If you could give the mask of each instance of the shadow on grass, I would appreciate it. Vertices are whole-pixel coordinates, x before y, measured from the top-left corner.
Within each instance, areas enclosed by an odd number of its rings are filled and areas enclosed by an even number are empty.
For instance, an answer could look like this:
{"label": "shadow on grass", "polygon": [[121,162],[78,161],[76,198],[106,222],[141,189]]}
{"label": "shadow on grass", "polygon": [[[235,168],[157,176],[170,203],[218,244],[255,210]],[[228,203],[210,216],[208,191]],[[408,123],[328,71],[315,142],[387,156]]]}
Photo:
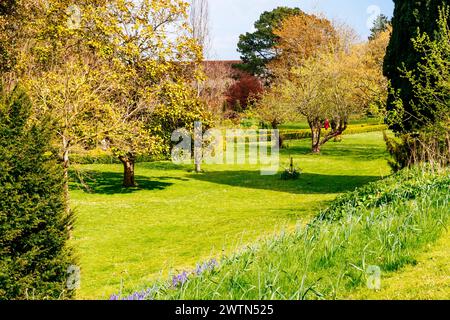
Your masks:
{"label": "shadow on grass", "polygon": [[327,175],[307,173],[303,173],[298,180],[294,180],[286,181],[281,179],[279,174],[272,176],[262,176],[259,171],[215,171],[211,172],[206,172],[199,174],[191,174],[189,178],[236,187],[259,189],[298,194],[318,194],[341,193],[354,190],[354,189],[370,182],[376,181],[382,179],[378,176],[365,176]]}
{"label": "shadow on grass", "polygon": [[131,193],[142,190],[162,190],[174,184],[173,183],[161,181],[164,180],[173,180],[178,178],[170,177],[160,177],[153,179],[152,178],[138,175],[135,176],[135,182],[137,183],[137,187],[133,188],[126,188],[122,186],[123,178],[123,173],[111,172],[90,171],[88,172],[83,172],[82,175],[73,173],[71,175],[71,189],[80,189],[88,193],[101,194],[122,194]]}

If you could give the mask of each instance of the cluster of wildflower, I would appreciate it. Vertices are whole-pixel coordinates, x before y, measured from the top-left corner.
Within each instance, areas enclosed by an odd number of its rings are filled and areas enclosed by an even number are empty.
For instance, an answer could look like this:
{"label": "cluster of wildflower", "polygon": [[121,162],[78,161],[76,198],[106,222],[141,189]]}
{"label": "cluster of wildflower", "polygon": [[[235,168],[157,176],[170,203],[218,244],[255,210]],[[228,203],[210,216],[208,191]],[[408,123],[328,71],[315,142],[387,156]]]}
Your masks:
{"label": "cluster of wildflower", "polygon": [[183,271],[183,272],[177,275],[173,276],[172,281],[172,285],[173,287],[177,287],[181,285],[182,286],[188,279],[188,273],[185,271]]}
{"label": "cluster of wildflower", "polygon": [[206,271],[211,271],[216,267],[218,266],[218,263],[216,259],[213,259],[209,261],[202,264],[197,264],[195,271],[196,276],[200,275]]}
{"label": "cluster of wildflower", "polygon": [[158,290],[156,286],[142,291],[132,293],[131,295],[124,297],[118,294],[112,294],[109,300],[152,300],[154,295]]}
{"label": "cluster of wildflower", "polygon": [[[189,276],[193,275],[198,276],[208,271],[212,271],[213,269],[219,265],[216,259],[212,259],[207,262],[201,264],[197,264],[196,268],[193,272],[189,273],[185,271],[179,274],[172,277],[171,286],[174,288],[180,287],[189,280]],[[160,289],[156,286],[143,291],[135,292],[127,297],[123,297],[119,294],[115,294],[111,295],[110,300],[151,300]]]}
{"label": "cluster of wildflower", "polygon": [[176,287],[181,286],[188,280],[190,275],[194,275],[198,276],[207,271],[211,271],[212,270],[219,265],[216,259],[211,259],[210,261],[202,263],[203,264],[197,264],[196,268],[195,269],[192,273],[188,273],[185,271],[177,275],[173,276],[172,281],[172,286],[176,288]]}

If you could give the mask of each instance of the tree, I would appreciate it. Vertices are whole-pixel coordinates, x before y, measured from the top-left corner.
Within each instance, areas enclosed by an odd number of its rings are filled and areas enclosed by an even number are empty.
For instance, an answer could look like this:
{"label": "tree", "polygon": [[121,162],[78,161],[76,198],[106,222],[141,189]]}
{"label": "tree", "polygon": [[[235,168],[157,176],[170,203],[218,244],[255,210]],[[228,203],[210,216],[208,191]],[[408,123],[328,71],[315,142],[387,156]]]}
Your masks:
{"label": "tree", "polygon": [[371,31],[371,33],[369,37],[370,42],[371,41],[377,38],[379,34],[387,30],[390,25],[390,21],[388,17],[383,14],[380,14],[375,20],[373,26],[370,31]]}
{"label": "tree", "polygon": [[193,38],[197,40],[199,45],[203,48],[203,53],[205,57],[208,57],[211,46],[210,22],[209,13],[209,0],[191,0],[189,19]]}
{"label": "tree", "polygon": [[277,51],[275,48],[278,38],[273,32],[286,17],[302,13],[303,12],[298,8],[279,7],[271,11],[262,13],[258,21],[255,22],[254,26],[256,31],[247,33],[240,36],[238,44],[238,51],[241,55],[242,64],[237,65],[237,67],[253,75],[257,76],[266,77],[267,75],[266,64],[277,56]]}
{"label": "tree", "polygon": [[0,4],[0,16],[11,14],[15,7],[16,1],[17,0],[3,0]]}
{"label": "tree", "polygon": [[422,117],[426,117],[432,120],[433,116],[432,110],[436,107],[431,105],[429,109],[413,110],[412,101],[418,101],[410,81],[404,77],[401,71],[403,69],[410,70],[414,70],[421,61],[424,53],[414,50],[414,43],[410,40],[416,38],[419,34],[424,33],[428,34],[431,40],[435,40],[435,32],[438,28],[439,8],[444,2],[441,0],[435,0],[423,1],[395,0],[395,5],[394,14],[392,20],[392,35],[388,46],[384,64],[384,74],[390,81],[393,93],[388,95],[387,110],[394,110],[397,99],[394,92],[398,93],[403,102],[404,112],[402,121],[403,125],[399,127],[399,123],[392,123],[391,128],[396,132],[406,132],[419,129],[422,124],[416,120]]}
{"label": "tree", "polygon": [[232,110],[236,112],[241,112],[247,109],[248,105],[257,101],[259,96],[264,90],[263,85],[259,79],[251,75],[245,74],[233,84],[230,86],[225,94],[228,107],[231,107]]}
{"label": "tree", "polygon": [[[107,98],[110,94],[112,75],[109,67],[101,57],[92,53],[93,34],[82,28],[81,9],[71,13],[69,4],[64,1],[53,0],[45,2],[17,2],[16,15],[7,17],[5,21],[5,37],[10,53],[16,57],[15,67],[3,75],[10,87],[19,81],[23,84],[33,103],[33,114],[38,117],[49,116],[54,122],[54,143],[58,139],[58,153],[63,164],[66,202],[69,200],[68,178],[69,162],[69,154],[72,147],[78,144],[84,144],[96,139],[100,133],[116,126],[111,124],[115,110]],[[89,20],[87,3],[85,8],[85,22]],[[79,25],[69,24],[73,17]],[[68,204],[65,209],[70,210]],[[98,3],[94,1],[88,4]]]}
{"label": "tree", "polygon": [[9,18],[7,17],[15,14],[16,0],[8,0],[0,2],[0,74],[6,72],[10,70],[14,61],[13,57],[11,55],[8,51],[8,47],[7,40],[5,37],[6,30],[9,26],[4,21]]}
{"label": "tree", "polygon": [[[125,117],[119,130],[111,130],[108,134],[108,138],[114,151],[124,166],[124,187],[134,187],[134,165],[138,154],[163,151],[168,154],[167,150],[171,145],[170,136],[173,131],[181,127],[192,127],[194,119],[199,121],[206,113],[194,90],[193,84],[204,78],[199,66],[204,56],[198,40],[190,36],[191,30],[188,25],[188,3],[181,0],[160,3],[149,0],[135,2],[111,1],[97,13],[98,20],[95,33],[108,32],[104,42],[100,42],[101,49],[108,51],[108,60],[114,61],[111,67],[115,71],[121,84],[114,97],[116,105]],[[145,137],[150,134],[156,134],[153,138]],[[157,141],[163,142],[165,146],[159,146]]]}
{"label": "tree", "polygon": [[[385,137],[388,147],[396,161],[391,163],[395,170],[421,162],[427,162],[444,166],[448,166],[450,159],[450,31],[449,23],[450,15],[450,6],[442,6],[439,12],[438,27],[432,37],[426,33],[421,33],[412,41],[415,52],[423,57],[414,70],[402,69],[401,74],[409,83],[412,89],[413,100],[408,102],[402,100],[402,95],[396,95],[395,107],[388,113],[388,123],[400,129],[397,135],[399,142]],[[404,127],[410,125],[404,122],[406,110],[405,105],[413,111],[416,116],[414,119],[415,131],[409,131]]]}
{"label": "tree", "polygon": [[[181,0],[160,3],[148,0],[133,2],[117,0],[109,2],[107,6],[97,9],[95,13],[96,18],[95,34],[106,34],[99,41],[98,45],[101,51],[106,51],[108,60],[112,61],[111,68],[115,73],[120,85],[112,98],[121,115],[126,115],[118,129],[109,131],[107,136],[112,148],[124,166],[124,187],[134,187],[134,165],[137,155],[160,150],[156,139],[146,138],[151,132],[158,131],[163,125],[152,120],[160,117],[155,113],[163,104],[169,113],[176,107],[179,113],[187,111],[181,107],[186,104],[170,104],[166,97],[177,97],[178,102],[188,98],[183,90],[183,86],[190,87],[203,76],[198,67],[202,59],[202,47],[189,35],[191,31],[188,25],[188,3]],[[169,33],[177,35],[172,37]]]}
{"label": "tree", "polygon": [[[290,77],[286,73],[296,67],[301,65],[304,61],[320,52],[329,52],[336,49],[339,41],[336,29],[328,19],[323,18],[313,15],[309,15],[301,12],[300,14],[285,18],[280,24],[278,28],[273,31],[278,40],[276,46],[278,54],[269,64],[269,68],[275,77]],[[341,30],[343,36],[345,30]]]}
{"label": "tree", "polygon": [[[190,86],[202,76],[198,66],[202,58],[202,49],[190,35],[191,30],[188,25],[188,2],[177,0],[162,3],[146,0],[135,2],[120,0],[111,1],[91,0],[80,3],[77,8],[62,0],[52,0],[21,7],[23,22],[17,32],[10,32],[8,36],[17,46],[11,45],[20,59],[14,71],[15,77],[25,84],[33,101],[36,114],[47,113],[58,122],[55,128],[58,133],[61,157],[66,175],[66,194],[68,200],[68,175],[70,151],[76,145],[88,146],[98,141],[107,140],[113,151],[124,165],[124,187],[135,186],[133,168],[137,155],[158,152],[161,148],[157,145],[158,138],[149,136],[152,131],[150,118],[154,109],[162,103],[159,92],[165,87],[177,89],[181,86],[166,86],[172,82]],[[16,20],[12,20],[9,25],[18,25]],[[175,95],[182,92],[171,92]]]}
{"label": "tree", "polygon": [[274,85],[263,94],[257,104],[255,109],[257,113],[261,120],[271,125],[272,129],[278,129],[279,125],[291,120],[295,119],[297,114],[295,108],[292,108],[291,105],[286,103],[286,99],[283,99],[284,91],[283,93],[284,88],[280,85]]}
{"label": "tree", "polygon": [[[273,62],[276,78],[277,91],[280,91],[278,100],[290,110],[294,110],[307,120],[311,130],[312,142],[312,152],[319,153],[321,146],[333,138],[340,136],[347,128],[349,115],[362,113],[376,96],[383,92],[383,84],[380,61],[377,57],[379,44],[371,49],[368,44],[356,45],[352,43],[353,38],[351,30],[341,27],[337,28],[322,19],[306,16],[299,16],[286,19],[283,32],[284,38],[280,38],[279,45],[282,52],[277,60]],[[331,130],[322,137],[322,127],[326,119],[330,120]],[[320,29],[327,30],[324,32],[316,32]],[[287,25],[293,31],[287,30]]]}
{"label": "tree", "polygon": [[51,145],[53,131],[51,122],[44,120],[35,120],[32,114],[32,107],[30,101],[21,89],[16,88],[11,94],[7,95],[2,92],[0,96],[0,299],[53,299],[70,298],[74,292],[66,286],[68,267],[74,263],[71,251],[66,243],[69,237],[69,230],[73,218],[72,213],[67,214],[65,208],[66,204],[64,196],[64,178],[57,156],[57,152]]}
{"label": "tree", "polygon": [[[283,85],[277,84],[273,84],[269,89],[262,93],[255,105],[255,111],[261,121],[270,124],[272,129],[277,130],[281,124],[285,123],[288,121],[294,121],[298,119],[298,113],[297,111],[286,97],[283,97],[285,88]],[[279,135],[279,146],[282,147],[284,142],[282,135]]]}
{"label": "tree", "polygon": [[213,61],[209,60],[202,63],[203,70],[205,74],[205,80],[201,82],[199,96],[200,99],[205,102],[208,109],[216,118],[221,118],[225,112],[224,107],[226,103],[226,93],[229,87],[235,83],[237,78],[241,77],[245,73],[233,67],[234,62],[230,61]]}

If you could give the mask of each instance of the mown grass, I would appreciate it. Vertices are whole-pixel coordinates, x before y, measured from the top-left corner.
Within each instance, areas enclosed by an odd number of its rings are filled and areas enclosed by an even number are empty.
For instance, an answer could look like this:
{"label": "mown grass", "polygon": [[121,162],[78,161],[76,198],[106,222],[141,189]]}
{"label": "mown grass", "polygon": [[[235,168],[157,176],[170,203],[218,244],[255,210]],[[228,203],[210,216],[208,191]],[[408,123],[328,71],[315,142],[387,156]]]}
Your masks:
{"label": "mown grass", "polygon": [[436,243],[431,243],[426,245],[422,253],[417,256],[417,262],[395,272],[391,272],[383,275],[383,277],[380,290],[375,291],[363,288],[349,294],[345,299],[362,300],[360,299],[379,300],[446,300],[450,299],[450,256],[449,252],[450,244],[450,227],[446,231]]}
{"label": "mown grass", "polygon": [[197,262],[226,254],[230,254],[259,238],[269,236],[283,228],[292,230],[297,224],[305,223],[319,210],[326,207],[336,196],[383,177],[390,173],[382,133],[377,132],[344,137],[341,143],[330,143],[324,146],[322,155],[310,155],[310,140],[291,141],[281,155],[282,167],[288,167],[290,155],[294,157],[295,164],[305,172],[298,181],[282,181],[279,176],[261,176],[257,166],[245,165],[227,166],[213,165],[203,166],[204,173],[196,174],[190,171],[191,167],[179,166],[164,162],[138,164],[136,169],[138,189],[121,189],[122,169],[121,165],[83,165],[77,167],[89,189],[82,188],[79,183],[72,183],[71,203],[77,214],[77,221],[72,243],[77,249],[78,258],[82,273],[81,288],[77,293],[77,298],[106,298],[113,293],[144,288],[159,278],[166,278],[169,274],[194,267]]}
{"label": "mown grass", "polygon": [[417,257],[424,248],[438,239],[448,224],[450,216],[449,192],[450,184],[450,174],[448,170],[438,173],[420,168],[413,170],[406,170],[380,182],[373,183],[341,197],[332,203],[328,209],[324,210],[305,228],[300,227],[293,233],[286,232],[274,238],[262,241],[222,260],[219,267],[196,276],[192,275],[185,282],[174,287],[171,283],[161,284],[153,298],[161,299],[337,299],[346,297],[352,292],[366,285],[370,275],[367,271],[375,266],[381,270],[382,274],[395,272],[407,265],[417,264]]}

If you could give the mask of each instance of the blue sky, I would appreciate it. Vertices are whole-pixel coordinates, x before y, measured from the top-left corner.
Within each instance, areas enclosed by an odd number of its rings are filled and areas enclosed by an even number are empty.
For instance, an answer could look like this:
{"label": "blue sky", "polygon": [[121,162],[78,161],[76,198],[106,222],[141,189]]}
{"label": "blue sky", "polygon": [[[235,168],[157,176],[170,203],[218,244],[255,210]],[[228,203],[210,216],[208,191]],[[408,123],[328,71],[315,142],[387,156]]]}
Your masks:
{"label": "blue sky", "polygon": [[394,5],[392,0],[209,0],[212,41],[211,59],[235,60],[239,58],[239,54],[236,50],[239,35],[253,30],[253,24],[259,17],[262,12],[271,10],[279,6],[298,7],[308,13],[323,13],[330,19],[334,19],[345,22],[356,30],[362,39],[367,38],[370,32],[368,27],[373,19],[379,12],[391,17]]}

